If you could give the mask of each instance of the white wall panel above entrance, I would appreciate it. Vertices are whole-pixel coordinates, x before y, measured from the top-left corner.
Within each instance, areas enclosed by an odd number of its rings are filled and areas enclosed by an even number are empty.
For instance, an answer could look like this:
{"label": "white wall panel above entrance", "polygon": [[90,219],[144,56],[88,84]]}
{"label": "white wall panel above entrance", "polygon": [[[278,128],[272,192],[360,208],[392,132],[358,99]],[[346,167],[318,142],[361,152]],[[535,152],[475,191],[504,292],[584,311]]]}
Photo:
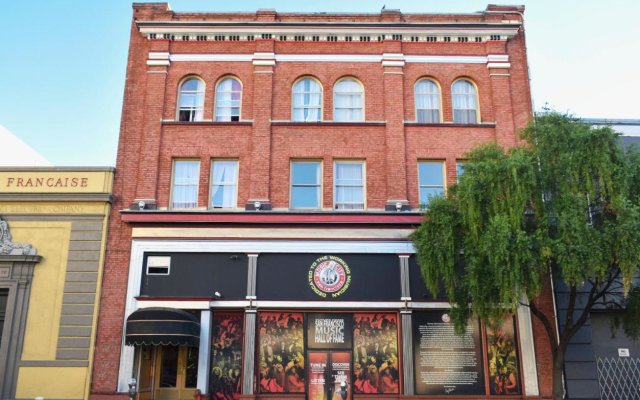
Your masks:
{"label": "white wall panel above entrance", "polygon": [[314,229],[302,228],[280,229],[254,228],[157,228],[137,227],[132,229],[132,238],[193,238],[242,239],[246,240],[255,239],[289,239],[348,240],[407,240],[412,229]]}
{"label": "white wall panel above entrance", "polygon": [[390,254],[414,254],[415,250],[411,242],[371,241],[311,241],[299,240],[295,241],[285,240],[280,241],[274,240],[256,240],[234,241],[226,240],[221,241],[215,240],[133,240],[132,247],[132,264],[139,257],[136,267],[142,264],[142,257],[145,252],[234,252],[257,253],[312,253],[325,252],[348,253]]}

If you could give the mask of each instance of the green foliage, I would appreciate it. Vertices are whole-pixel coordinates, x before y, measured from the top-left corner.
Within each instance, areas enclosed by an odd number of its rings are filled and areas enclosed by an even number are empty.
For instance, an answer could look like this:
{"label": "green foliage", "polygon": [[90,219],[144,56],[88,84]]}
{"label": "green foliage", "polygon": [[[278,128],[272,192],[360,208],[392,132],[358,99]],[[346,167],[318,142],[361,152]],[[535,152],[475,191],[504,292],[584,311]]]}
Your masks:
{"label": "green foliage", "polygon": [[634,287],[628,294],[625,310],[622,320],[625,334],[634,340],[640,339],[640,288]]}
{"label": "green foliage", "polygon": [[464,173],[447,198],[434,199],[429,205],[424,221],[412,236],[424,278],[430,291],[436,294],[441,284],[453,305],[452,316],[458,330],[462,330],[471,312],[488,321],[515,310],[525,295],[531,300],[540,294],[543,282],[551,270],[569,286],[580,287],[586,282],[602,282],[615,271],[621,271],[626,293],[632,289],[632,278],[640,263],[640,156],[634,152],[624,153],[616,133],[608,127],[595,128],[562,114],[546,113],[539,116],[521,132],[526,144],[506,151],[494,144],[483,145],[469,153]]}

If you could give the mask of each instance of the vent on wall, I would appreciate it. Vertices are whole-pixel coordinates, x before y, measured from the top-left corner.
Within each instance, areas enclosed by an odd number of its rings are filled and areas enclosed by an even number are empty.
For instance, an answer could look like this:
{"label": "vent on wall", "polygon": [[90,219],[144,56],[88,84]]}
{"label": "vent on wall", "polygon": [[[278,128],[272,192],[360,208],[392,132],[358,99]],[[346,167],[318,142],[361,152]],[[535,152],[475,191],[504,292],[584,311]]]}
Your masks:
{"label": "vent on wall", "polygon": [[171,257],[169,256],[149,256],[147,259],[146,275],[169,275],[170,271]]}

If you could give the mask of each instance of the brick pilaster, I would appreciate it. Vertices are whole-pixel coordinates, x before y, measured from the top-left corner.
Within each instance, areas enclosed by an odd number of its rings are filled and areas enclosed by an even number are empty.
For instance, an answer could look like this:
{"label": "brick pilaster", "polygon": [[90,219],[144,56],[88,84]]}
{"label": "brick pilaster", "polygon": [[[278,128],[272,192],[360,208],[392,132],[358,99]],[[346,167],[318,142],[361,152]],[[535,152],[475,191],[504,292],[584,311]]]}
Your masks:
{"label": "brick pilaster", "polygon": [[142,133],[142,151],[140,155],[138,170],[139,177],[136,192],[136,199],[157,200],[158,169],[160,149],[162,140],[162,126],[161,122],[165,103],[165,90],[169,64],[168,42],[166,42],[167,47],[166,52],[158,51],[150,52],[147,61],[147,72],[144,106],[144,119]]}
{"label": "brick pilaster", "polygon": [[406,165],[406,147],[404,127],[404,60],[404,56],[399,53],[385,53],[382,60],[384,89],[384,107],[386,126],[385,130],[386,162],[387,202],[384,209],[395,211],[397,208],[396,204],[400,204],[401,209],[409,208],[407,192]]}
{"label": "brick pilaster", "polygon": [[253,209],[257,201],[261,203],[260,209],[265,210],[271,209],[269,188],[270,184],[271,150],[271,124],[273,89],[273,77],[275,62],[275,56],[273,52],[273,40],[265,40],[258,44],[253,61],[254,68],[253,105],[253,123],[251,145],[251,157],[250,190],[249,199],[245,207],[247,209]]}
{"label": "brick pilaster", "polygon": [[496,126],[495,132],[496,138],[496,142],[503,147],[511,147],[517,144],[517,134],[513,135],[516,130],[514,122],[514,118],[512,98],[510,65],[508,55],[501,55],[489,55],[487,67],[489,71],[492,99],[494,106],[494,111]]}

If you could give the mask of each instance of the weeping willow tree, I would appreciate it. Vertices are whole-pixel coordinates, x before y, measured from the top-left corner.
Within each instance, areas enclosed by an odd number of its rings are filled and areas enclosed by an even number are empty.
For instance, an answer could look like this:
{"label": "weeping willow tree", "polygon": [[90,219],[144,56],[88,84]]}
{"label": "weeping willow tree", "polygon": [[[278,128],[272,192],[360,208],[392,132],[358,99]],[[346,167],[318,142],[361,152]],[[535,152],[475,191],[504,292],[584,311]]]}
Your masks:
{"label": "weeping willow tree", "polygon": [[[424,279],[430,291],[436,293],[443,287],[452,305],[451,316],[458,332],[463,332],[472,313],[487,322],[500,320],[504,315],[516,312],[518,305],[526,305],[545,328],[553,354],[553,399],[561,399],[563,395],[562,374],[565,353],[570,340],[588,319],[591,311],[597,308],[620,310],[627,335],[637,338],[640,331],[639,290],[632,281],[640,263],[640,165],[638,153],[624,151],[615,132],[607,127],[596,128],[561,114],[550,112],[538,116],[521,133],[526,144],[506,151],[492,143],[471,151],[458,184],[450,189],[447,198],[435,198],[430,201],[424,221],[412,236]],[[556,335],[554,318],[540,310],[539,296],[551,276],[567,286],[569,294],[567,315],[557,322],[561,330]]]}

